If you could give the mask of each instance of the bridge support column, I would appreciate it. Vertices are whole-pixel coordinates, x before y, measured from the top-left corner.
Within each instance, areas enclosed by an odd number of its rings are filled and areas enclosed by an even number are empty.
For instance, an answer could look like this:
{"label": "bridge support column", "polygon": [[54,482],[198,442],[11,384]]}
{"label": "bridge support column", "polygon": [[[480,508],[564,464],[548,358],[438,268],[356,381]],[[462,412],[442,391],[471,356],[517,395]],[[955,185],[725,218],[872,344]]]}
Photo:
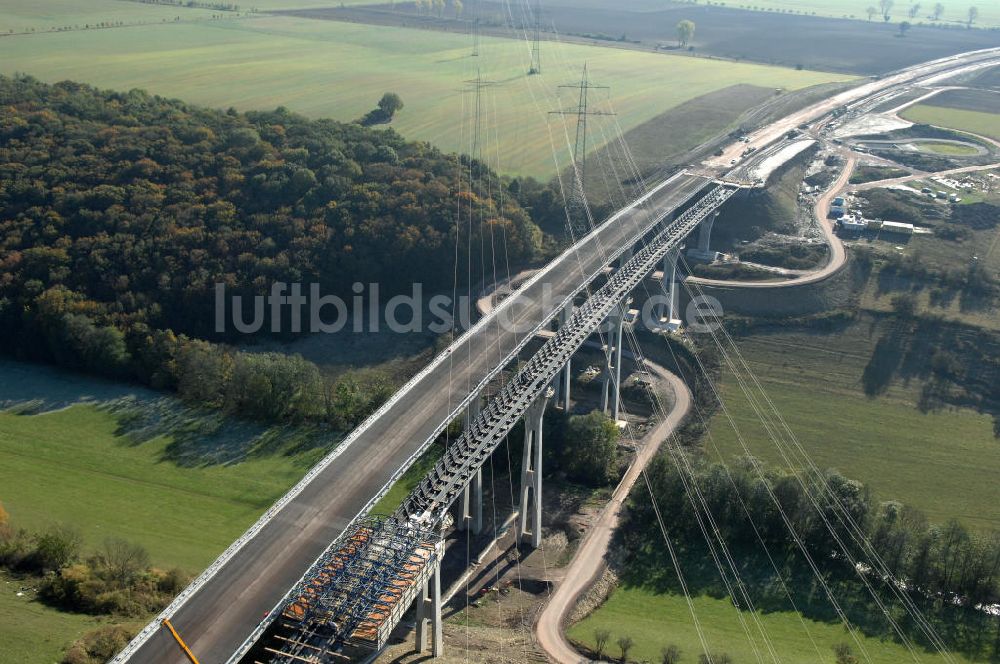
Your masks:
{"label": "bridge support column", "polygon": [[[479,468],[463,491],[461,497],[457,500],[453,513],[456,529],[463,530],[471,526],[472,533],[478,535],[482,529],[482,468]],[[465,430],[468,430],[480,413],[482,408],[482,403],[479,395],[477,394],[468,407],[463,417]]]}
{"label": "bridge support column", "polygon": [[473,534],[479,535],[482,531],[483,523],[483,477],[481,466],[477,471],[472,480],[472,507],[471,511],[472,529]]}
{"label": "bridge support column", "polygon": [[607,344],[606,363],[602,387],[601,410],[606,413],[610,412],[612,419],[617,421],[620,409],[620,391],[624,319],[627,302],[623,302],[607,317],[610,325],[607,335]]}
{"label": "bridge support column", "polygon": [[525,430],[521,474],[520,502],[518,524],[518,542],[522,541],[530,528],[532,548],[540,547],[542,536],[542,467],[543,447],[542,432],[544,411],[549,396],[543,392],[528,409],[524,417]]}
{"label": "bridge support column", "polygon": [[564,367],[561,372],[560,377],[562,384],[562,390],[561,397],[563,410],[568,413],[571,407],[570,403],[571,391],[571,370],[572,358],[568,358]]}
{"label": "bridge support column", "polygon": [[453,515],[456,529],[462,531],[469,527],[474,535],[479,535],[482,530],[483,509],[482,478],[482,468],[478,468],[462,492],[461,496],[457,499],[453,511]]}
{"label": "bridge support column", "polygon": [[440,562],[436,564],[435,570],[431,579],[431,608],[432,616],[431,620],[432,640],[432,654],[435,658],[443,656],[443,636]]}
{"label": "bridge support column", "polygon": [[[555,401],[557,405],[561,405],[564,411],[568,412],[570,408],[571,386],[571,367],[572,361],[570,357],[566,362],[562,370],[557,375],[553,385],[555,396]],[[572,304],[568,304],[562,311],[560,317],[560,327],[566,325],[572,316],[575,308]]]}
{"label": "bridge support column", "polygon": [[[620,409],[620,387],[622,352],[622,341],[624,320],[629,300],[627,299],[609,315],[608,320],[610,324],[607,336],[607,348],[606,363],[603,379],[601,401],[601,410],[606,413],[610,411],[613,419],[617,421]],[[634,245],[630,245],[618,259],[618,268],[622,267],[634,256]]]}
{"label": "bridge support column", "polygon": [[712,238],[712,228],[715,224],[715,220],[719,218],[719,211],[717,210],[706,217],[698,226],[698,245],[696,253],[700,258],[706,258],[712,255],[708,247],[709,242]]}
{"label": "bridge support column", "polygon": [[661,305],[658,318],[661,325],[667,329],[676,329],[679,325],[678,315],[679,311],[679,285],[676,278],[677,264],[682,247],[678,246],[667,253],[663,260],[662,290],[668,301]]}
{"label": "bridge support column", "polygon": [[436,658],[442,656],[443,652],[442,611],[441,601],[440,560],[434,562],[435,567],[429,579],[424,582],[421,592],[416,601],[416,638],[415,649],[417,653],[422,653],[426,646],[427,626],[428,620],[431,624],[431,646],[432,656]]}

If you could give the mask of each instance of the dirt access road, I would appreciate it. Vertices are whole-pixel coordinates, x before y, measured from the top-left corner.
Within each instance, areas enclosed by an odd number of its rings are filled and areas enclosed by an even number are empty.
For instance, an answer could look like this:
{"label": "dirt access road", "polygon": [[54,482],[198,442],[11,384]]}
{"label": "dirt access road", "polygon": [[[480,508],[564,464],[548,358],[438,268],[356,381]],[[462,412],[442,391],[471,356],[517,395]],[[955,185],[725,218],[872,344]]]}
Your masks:
{"label": "dirt access road", "polygon": [[845,266],[847,257],[845,247],[834,231],[834,225],[827,217],[827,213],[834,198],[847,189],[858,159],[854,153],[846,152],[844,166],[838,178],[816,202],[814,208],[814,217],[830,249],[830,259],[824,267],[784,281],[744,281],[722,280],[691,276],[687,277],[686,283],[703,286],[755,289],[792,287],[818,283],[839,272]]}
{"label": "dirt access road", "polygon": [[690,409],[692,395],[682,380],[662,367],[646,360],[646,368],[671,387],[675,396],[674,405],[668,416],[646,436],[646,442],[639,451],[592,528],[585,536],[571,562],[565,570],[565,577],[557,586],[538,619],[535,629],[539,645],[553,660],[562,664],[576,664],[589,661],[574,650],[566,639],[563,630],[563,620],[578,598],[603,572],[606,554],[623,505],[632,488],[665,439],[671,436]]}
{"label": "dirt access road", "polygon": [[[665,418],[646,434],[633,460],[613,494],[584,538],[571,561],[561,572],[562,577],[539,617],[535,629],[539,645],[551,659],[566,664],[576,664],[587,660],[574,650],[564,636],[562,626],[566,615],[579,597],[603,572],[605,555],[618,522],[619,513],[632,488],[645,468],[667,438],[673,434],[690,409],[693,396],[683,379],[645,358],[644,367],[669,387],[674,395],[673,406]],[[482,294],[477,303],[480,313],[487,314],[493,310],[497,292],[510,293],[510,284],[503,284],[498,289]],[[512,278],[514,283],[528,276],[529,271]],[[634,361],[635,355],[625,351],[625,356]],[[552,336],[551,331],[541,336]]]}

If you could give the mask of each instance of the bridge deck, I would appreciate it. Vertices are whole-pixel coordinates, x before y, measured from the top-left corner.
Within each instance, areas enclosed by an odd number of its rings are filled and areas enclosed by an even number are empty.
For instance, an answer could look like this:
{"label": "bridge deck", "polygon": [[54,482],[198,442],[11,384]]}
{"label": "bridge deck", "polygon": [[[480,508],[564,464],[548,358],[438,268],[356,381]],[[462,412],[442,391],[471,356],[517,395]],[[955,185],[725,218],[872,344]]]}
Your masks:
{"label": "bridge deck", "polygon": [[[682,172],[652,191],[646,206],[626,208],[547,267],[521,289],[517,307],[499,307],[486,323],[458,340],[447,355],[440,358],[405,391],[394,398],[382,415],[367,422],[329,463],[177,608],[170,620],[203,664],[224,664],[331,543],[426,442],[438,433],[482,380],[498,371],[527,340],[531,330],[556,314],[560,303],[578,291],[608,263],[608,257],[625,249],[660,216],[678,208],[711,183],[711,179]],[[127,657],[128,661],[150,664],[187,664],[184,656],[165,630],[156,631]],[[495,323],[499,314],[511,317],[519,331]]]}

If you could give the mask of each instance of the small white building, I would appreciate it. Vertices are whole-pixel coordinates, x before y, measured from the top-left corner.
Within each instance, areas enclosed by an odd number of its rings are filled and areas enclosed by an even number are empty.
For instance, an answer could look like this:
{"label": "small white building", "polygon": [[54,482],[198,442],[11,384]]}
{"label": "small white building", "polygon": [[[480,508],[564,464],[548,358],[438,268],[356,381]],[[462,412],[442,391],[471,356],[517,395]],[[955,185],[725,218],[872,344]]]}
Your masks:
{"label": "small white building", "polygon": [[852,215],[848,215],[841,218],[838,223],[843,231],[857,233],[864,232],[868,226],[865,220]]}

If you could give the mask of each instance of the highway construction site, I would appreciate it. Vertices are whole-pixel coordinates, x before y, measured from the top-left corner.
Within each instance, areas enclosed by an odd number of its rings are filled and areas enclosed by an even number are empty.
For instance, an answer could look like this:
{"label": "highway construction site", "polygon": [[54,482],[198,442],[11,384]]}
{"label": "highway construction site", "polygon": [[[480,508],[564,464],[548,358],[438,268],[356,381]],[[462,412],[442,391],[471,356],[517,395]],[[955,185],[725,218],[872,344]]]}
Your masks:
{"label": "highway construction site", "polygon": [[[195,648],[216,657],[250,652],[243,661],[307,662],[351,657],[352,648],[379,653],[415,601],[418,651],[425,642],[424,621],[430,621],[433,655],[444,654],[442,615],[447,592],[443,547],[438,533],[457,504],[461,526],[476,523],[483,534],[491,534],[477,515],[484,498],[483,471],[516,422],[524,418],[526,434],[520,486],[519,526],[512,529],[519,540],[530,534],[534,552],[528,557],[537,571],[540,556],[542,573],[527,592],[544,600],[552,582],[541,525],[552,517],[541,505],[541,439],[543,407],[558,387],[568,403],[573,357],[602,322],[610,319],[613,332],[607,337],[602,402],[618,421],[623,379],[622,333],[631,295],[664,260],[677,262],[682,241],[694,234],[699,256],[709,255],[708,242],[717,210],[743,189],[766,186],[771,174],[785,162],[826,137],[831,121],[854,121],[867,115],[875,104],[908,92],[914,81],[927,85],[956,73],[996,65],[994,52],[948,58],[861,85],[760,129],[722,149],[700,165],[669,178],[595,230],[523,285],[521,293],[553,284],[559,306],[553,311],[530,311],[532,333],[520,338],[487,327],[495,312],[485,317],[396,395],[315,469],[164,613],[182,636],[190,634]],[[368,509],[437,438],[442,430],[465,412],[465,430],[390,519],[368,516]],[[525,592],[518,546],[501,544],[486,569],[459,599],[459,607],[493,593],[502,598],[511,596],[518,577]],[[155,622],[116,661],[169,661],[176,647]],[[797,286],[815,284],[841,271],[845,252],[826,221],[820,222],[832,250],[826,267],[787,281]],[[472,359],[463,369],[474,386],[452,399],[451,360],[456,357]],[[509,362],[530,348],[535,351],[497,392],[485,390]],[[247,574],[246,564],[260,569],[250,572],[253,603],[245,592],[230,598]],[[461,551],[460,536],[451,545],[463,565],[474,560],[471,548]],[[324,508],[294,509],[296,516],[288,519],[288,505],[317,500]],[[579,262],[580,245],[591,247],[580,268],[564,265],[567,255]],[[534,336],[548,329],[552,334],[540,347],[528,346]],[[664,290],[676,289],[673,272],[663,269]],[[502,528],[504,511],[491,520],[497,536]],[[258,626],[248,637],[245,633],[251,613]],[[739,287],[767,289],[774,283],[749,283]],[[667,323],[673,323],[676,303],[668,303]],[[591,281],[601,285],[577,302]],[[518,625],[532,624],[518,606]],[[500,363],[486,348],[502,348]],[[507,624],[501,598],[498,625]],[[461,627],[451,626],[452,638],[461,640]],[[551,332],[552,317],[562,317],[558,330]],[[503,576],[496,567],[502,558],[509,571]],[[206,590],[225,582],[225,593]],[[508,312],[515,297],[496,308]],[[533,497],[529,513],[528,482]],[[416,391],[413,386],[437,381]],[[261,543],[269,550],[252,552]],[[230,626],[217,622],[223,614]]]}

